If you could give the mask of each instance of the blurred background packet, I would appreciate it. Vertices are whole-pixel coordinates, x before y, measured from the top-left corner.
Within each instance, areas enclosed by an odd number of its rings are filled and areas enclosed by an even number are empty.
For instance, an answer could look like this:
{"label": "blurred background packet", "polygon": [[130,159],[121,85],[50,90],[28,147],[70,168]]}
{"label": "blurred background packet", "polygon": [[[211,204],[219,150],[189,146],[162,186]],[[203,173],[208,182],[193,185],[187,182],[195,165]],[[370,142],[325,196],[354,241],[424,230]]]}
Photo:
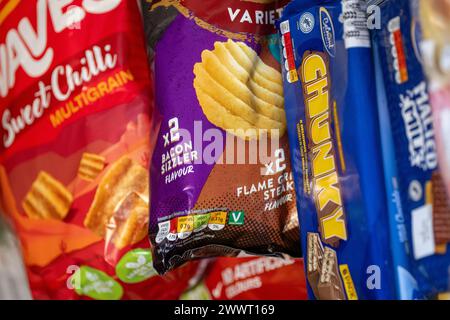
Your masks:
{"label": "blurred background packet", "polygon": [[305,300],[307,297],[306,284],[303,269],[303,259],[294,259],[287,256],[283,258],[271,257],[222,258],[210,259],[205,267],[205,271],[200,282],[181,296],[182,300]]}
{"label": "blurred background packet", "polygon": [[[149,180],[148,173],[151,145],[151,117],[153,106],[152,90],[140,12],[136,1],[111,0],[62,2],[61,1],[3,1],[0,5],[0,109],[2,116],[2,142],[0,148],[0,197],[1,209],[13,222],[19,237],[33,299],[176,299],[185,290],[192,275],[197,272],[195,264],[186,266],[164,278],[157,276],[152,266],[152,259],[147,236],[149,204]],[[1,251],[2,261],[6,252]]]}
{"label": "blurred background packet", "polygon": [[31,299],[31,295],[21,254],[20,245],[9,225],[4,219],[4,216],[0,215],[0,299],[2,300]]}
{"label": "blurred background packet", "polygon": [[433,110],[435,133],[438,150],[440,166],[449,197],[450,195],[450,35],[448,31],[450,26],[450,0],[414,0],[415,12],[417,19],[421,19],[422,40],[420,46],[423,57],[424,65],[429,81],[430,98]]}

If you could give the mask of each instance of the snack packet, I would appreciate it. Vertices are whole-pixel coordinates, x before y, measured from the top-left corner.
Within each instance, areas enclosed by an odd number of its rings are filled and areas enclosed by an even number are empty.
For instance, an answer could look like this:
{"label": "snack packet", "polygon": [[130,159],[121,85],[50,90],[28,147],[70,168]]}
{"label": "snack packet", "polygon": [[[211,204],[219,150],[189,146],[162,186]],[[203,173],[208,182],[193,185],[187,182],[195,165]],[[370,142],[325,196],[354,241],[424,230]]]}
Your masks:
{"label": "snack packet", "polygon": [[392,257],[392,269],[394,274],[397,298],[403,300],[410,300],[418,298],[417,293],[417,282],[410,272],[410,262],[408,257],[409,245],[408,237],[406,234],[406,229],[404,213],[401,203],[399,185],[398,181],[399,175],[397,168],[395,151],[396,147],[392,134],[392,129],[390,121],[389,108],[385,90],[383,69],[379,57],[378,42],[372,42],[373,48],[375,65],[378,111],[379,118],[384,170],[387,206],[389,219],[390,241],[390,246]]}
{"label": "snack packet", "polygon": [[438,293],[449,291],[449,278],[450,256],[448,245],[450,238],[450,201],[446,194],[444,183],[439,167],[434,124],[427,83],[422,66],[423,57],[420,50],[420,27],[419,20],[414,18],[410,0],[386,0],[371,2],[380,8],[382,28],[372,30],[377,52],[378,64],[382,69],[392,137],[396,149],[392,164],[397,172],[398,204],[401,208],[404,232],[402,246],[408,259],[406,268],[409,291],[405,293],[406,298],[434,298]]}
{"label": "snack packet", "polygon": [[[112,0],[38,1],[1,1],[0,6],[0,102],[2,143],[0,149],[0,206],[14,222],[20,239],[33,297],[37,299],[104,299],[175,298],[184,290],[188,281],[183,273],[173,275],[174,280],[158,278],[153,268],[147,235],[149,208],[149,171],[152,100],[151,83],[139,8],[136,1]],[[191,266],[181,271],[189,276]]]}
{"label": "snack packet", "polygon": [[450,63],[450,36],[448,32],[450,25],[450,0],[416,0],[416,4],[418,11],[417,18],[421,20],[422,39],[420,48],[423,56],[425,70],[428,76],[429,84],[430,98],[433,110],[434,124],[438,155],[440,168],[446,188],[448,196],[450,196]]}
{"label": "snack packet", "polygon": [[293,180],[289,162],[283,92],[276,32],[274,22],[287,1],[242,1],[238,0],[202,1],[143,1],[145,20],[150,51],[154,53],[154,67],[156,91],[156,107],[159,114],[160,129],[151,163],[151,205],[150,238],[154,248],[154,264],[157,271],[163,273],[193,259],[217,256],[236,256],[244,252],[255,254],[269,254],[286,253],[296,257],[300,255],[298,223]]}
{"label": "snack packet", "polygon": [[296,259],[288,257],[283,258],[273,257],[248,257],[246,258],[221,258],[213,259],[206,268],[205,273],[201,282],[193,288],[186,292],[181,297],[182,300],[303,300],[307,299],[306,281],[303,269],[303,259]]}
{"label": "snack packet", "polygon": [[392,299],[396,297],[395,283],[390,252],[389,233],[378,125],[374,72],[369,31],[367,25],[365,1],[349,0],[338,1],[334,0],[297,0],[287,6],[279,23],[283,57],[283,77],[291,152],[298,198],[299,216],[309,296],[315,299]]}

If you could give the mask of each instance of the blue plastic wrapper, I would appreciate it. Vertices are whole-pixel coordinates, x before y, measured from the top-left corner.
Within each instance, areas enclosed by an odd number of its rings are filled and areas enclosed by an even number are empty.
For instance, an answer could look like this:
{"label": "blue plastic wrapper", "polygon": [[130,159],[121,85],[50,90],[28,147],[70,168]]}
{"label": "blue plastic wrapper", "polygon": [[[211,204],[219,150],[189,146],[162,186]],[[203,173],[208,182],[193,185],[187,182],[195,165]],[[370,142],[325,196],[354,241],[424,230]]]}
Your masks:
{"label": "blue plastic wrapper", "polygon": [[396,279],[390,248],[389,218],[387,210],[377,106],[377,99],[370,36],[367,26],[365,1],[353,0],[336,1],[298,0],[287,6],[279,25],[284,61],[284,86],[289,138],[297,189],[303,248],[310,297],[318,299],[393,299],[397,297]]}
{"label": "blue plastic wrapper", "polygon": [[[379,100],[386,100],[385,104],[380,103],[380,113],[385,113],[389,129],[383,132],[384,141],[385,169],[393,171],[387,176],[388,188],[391,181],[395,181],[397,192],[396,202],[402,226],[392,232],[392,244],[393,256],[404,268],[399,274],[398,283],[400,290],[400,299],[433,298],[439,294],[449,290],[450,253],[447,246],[450,241],[450,212],[443,182],[438,171],[438,161],[432,112],[429,99],[428,89],[421,63],[422,58],[419,49],[420,25],[414,17],[414,8],[408,0],[381,0],[369,2],[380,7],[381,28],[373,30],[373,36],[375,48],[376,62],[380,69],[380,78],[384,79],[383,83],[379,82]],[[389,153],[387,149],[389,138],[395,147]]]}
{"label": "blue plastic wrapper", "polygon": [[401,203],[395,154],[395,145],[392,134],[392,130],[390,122],[388,102],[385,91],[383,74],[378,52],[378,47],[377,43],[373,43],[375,62],[378,107],[383,158],[387,197],[387,206],[389,218],[389,226],[391,242],[391,251],[393,264],[392,269],[395,275],[396,280],[397,298],[404,300],[409,300],[417,298],[417,282],[410,272],[410,262],[408,258],[409,244],[405,222],[404,212]]}

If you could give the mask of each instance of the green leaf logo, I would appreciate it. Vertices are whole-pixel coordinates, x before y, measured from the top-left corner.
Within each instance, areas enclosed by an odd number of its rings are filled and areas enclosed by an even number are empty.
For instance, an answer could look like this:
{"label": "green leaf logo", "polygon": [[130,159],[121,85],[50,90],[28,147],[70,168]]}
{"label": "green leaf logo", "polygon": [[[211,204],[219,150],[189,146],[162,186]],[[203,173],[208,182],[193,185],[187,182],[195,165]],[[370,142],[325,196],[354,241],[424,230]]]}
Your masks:
{"label": "green leaf logo", "polygon": [[151,251],[144,249],[135,249],[125,254],[116,266],[116,273],[120,280],[126,283],[132,284],[142,282],[156,275],[157,274],[153,267]]}
{"label": "green leaf logo", "polygon": [[73,282],[76,284],[74,288],[78,295],[83,296],[87,296],[96,300],[120,300],[123,295],[123,289],[120,284],[107,274],[99,270],[86,266],[81,266],[78,270],[72,277]]}

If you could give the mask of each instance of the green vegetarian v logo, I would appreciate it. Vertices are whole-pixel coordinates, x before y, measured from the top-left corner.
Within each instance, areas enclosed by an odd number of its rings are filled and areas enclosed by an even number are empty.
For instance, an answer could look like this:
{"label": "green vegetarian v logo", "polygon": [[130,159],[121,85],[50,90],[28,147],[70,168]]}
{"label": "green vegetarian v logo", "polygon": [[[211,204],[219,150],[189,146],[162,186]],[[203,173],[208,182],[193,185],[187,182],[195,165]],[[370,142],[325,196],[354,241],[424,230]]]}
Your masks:
{"label": "green vegetarian v logo", "polygon": [[245,216],[244,211],[231,211],[229,214],[229,225],[243,225],[244,223],[244,218]]}

